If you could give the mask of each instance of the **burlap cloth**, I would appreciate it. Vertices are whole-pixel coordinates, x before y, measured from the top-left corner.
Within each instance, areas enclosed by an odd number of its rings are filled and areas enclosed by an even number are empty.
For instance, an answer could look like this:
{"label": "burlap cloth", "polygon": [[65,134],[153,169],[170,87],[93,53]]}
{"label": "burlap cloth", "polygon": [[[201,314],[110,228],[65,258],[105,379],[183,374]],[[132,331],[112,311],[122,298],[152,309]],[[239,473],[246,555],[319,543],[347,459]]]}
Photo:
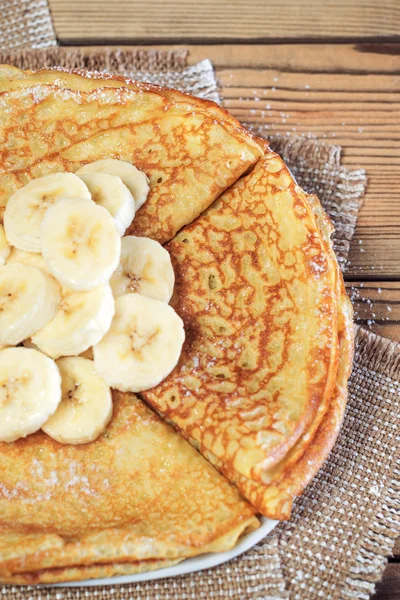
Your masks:
{"label": "burlap cloth", "polygon": [[[349,386],[349,401],[341,434],[329,458],[312,483],[295,503],[291,521],[282,524],[258,545],[242,556],[224,565],[200,573],[152,582],[93,588],[27,588],[4,586],[0,591],[0,599],[71,600],[96,597],[100,599],[180,600],[199,599],[267,600],[271,598],[314,599],[367,599],[374,590],[374,582],[380,579],[396,537],[400,532],[399,449],[400,345],[357,328],[355,363]],[[26,51],[12,54],[3,52],[0,61],[27,68],[57,65],[116,72],[176,87],[209,98],[218,99],[217,83],[209,60],[187,68],[186,53],[146,51],[89,51],[55,48],[44,51]],[[272,147],[281,153],[301,185],[308,191],[317,193],[336,226],[335,247],[343,269],[366,182],[364,170],[348,171],[340,163],[340,148],[309,139],[276,137],[270,140]]]}
{"label": "burlap cloth", "polygon": [[57,44],[54,28],[48,6],[47,0],[0,0],[0,49],[41,48],[48,48]]}

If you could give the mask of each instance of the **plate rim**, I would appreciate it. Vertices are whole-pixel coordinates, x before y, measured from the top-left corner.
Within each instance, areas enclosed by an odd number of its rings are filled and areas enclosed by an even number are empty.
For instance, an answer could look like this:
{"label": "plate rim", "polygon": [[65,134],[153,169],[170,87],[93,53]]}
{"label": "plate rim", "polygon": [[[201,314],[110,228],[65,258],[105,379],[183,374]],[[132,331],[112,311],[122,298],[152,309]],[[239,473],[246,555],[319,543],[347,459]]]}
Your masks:
{"label": "plate rim", "polygon": [[223,552],[204,554],[186,559],[177,565],[143,573],[85,580],[53,584],[42,585],[37,587],[57,588],[62,587],[67,588],[84,587],[91,587],[117,585],[150,581],[165,578],[170,578],[205,570],[222,564],[237,557],[253,547],[269,534],[277,525],[279,521],[272,520],[262,516],[259,517],[261,524],[259,528],[239,538],[238,543],[230,550]]}

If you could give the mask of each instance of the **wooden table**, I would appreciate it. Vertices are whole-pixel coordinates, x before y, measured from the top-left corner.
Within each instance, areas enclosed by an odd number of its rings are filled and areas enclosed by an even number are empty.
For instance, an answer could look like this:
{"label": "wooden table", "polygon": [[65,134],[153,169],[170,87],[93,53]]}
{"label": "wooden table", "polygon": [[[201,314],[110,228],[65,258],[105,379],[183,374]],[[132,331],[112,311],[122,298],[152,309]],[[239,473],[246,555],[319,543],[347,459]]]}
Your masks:
{"label": "wooden table", "polygon": [[[161,48],[189,48],[191,64],[208,57],[213,61],[219,81],[223,104],[240,120],[264,125],[265,133],[303,134],[343,146],[343,163],[352,168],[365,167],[368,177],[368,187],[350,252],[350,262],[346,275],[347,286],[354,302],[358,322],[384,336],[400,342],[400,0],[282,0],[272,3],[262,0],[253,0],[251,5],[235,0],[113,0],[49,0],[57,36],[61,44],[84,45],[146,44]],[[400,546],[399,542],[374,599],[400,599]]]}

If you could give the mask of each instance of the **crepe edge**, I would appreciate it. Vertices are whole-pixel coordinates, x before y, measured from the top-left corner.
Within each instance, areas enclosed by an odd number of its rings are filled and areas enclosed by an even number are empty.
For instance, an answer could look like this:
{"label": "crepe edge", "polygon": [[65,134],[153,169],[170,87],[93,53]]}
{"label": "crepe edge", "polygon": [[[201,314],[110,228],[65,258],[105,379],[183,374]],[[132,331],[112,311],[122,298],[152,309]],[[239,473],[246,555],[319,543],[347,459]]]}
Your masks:
{"label": "crepe edge", "polygon": [[2,583],[9,584],[24,585],[51,584],[67,582],[83,581],[89,579],[107,578],[116,576],[140,574],[170,567],[182,562],[183,558],[174,560],[156,560],[129,562],[100,563],[87,566],[75,566],[46,569],[35,571],[28,571],[5,577],[1,577]]}
{"label": "crepe edge", "polygon": [[28,572],[36,572],[64,568],[76,568],[89,567],[93,564],[109,564],[114,561],[119,563],[134,562],[140,562],[147,563],[156,560],[182,560],[203,554],[228,551],[235,547],[240,537],[259,528],[260,522],[257,516],[253,515],[244,519],[238,524],[222,535],[207,543],[199,546],[194,544],[183,550],[181,546],[171,550],[171,546],[160,544],[159,549],[159,555],[155,554],[143,557],[131,552],[122,557],[120,551],[113,556],[111,550],[108,554],[96,555],[93,551],[89,555],[86,551],[65,556],[61,561],[57,557],[58,551],[68,549],[68,543],[62,546],[58,545],[41,552],[37,552],[4,562],[0,565],[0,582],[7,583],[9,578]]}
{"label": "crepe edge", "polygon": [[[136,92],[144,91],[156,93],[174,102],[182,102],[192,104],[202,110],[207,114],[213,113],[214,117],[219,119],[221,125],[225,126],[231,135],[239,136],[240,140],[252,148],[255,161],[263,155],[260,139],[247,129],[225,109],[212,100],[197,97],[189,93],[153,83],[147,82],[139,82],[131,78],[116,74],[89,71],[84,69],[57,67],[53,69],[41,69],[36,71],[24,70],[8,65],[0,64],[0,79],[9,80],[22,80],[26,77],[50,73],[57,73],[61,79],[63,74],[86,80],[97,81],[102,84],[97,87],[124,87]],[[7,89],[1,89],[0,93],[7,92]],[[111,81],[120,85],[110,85]],[[268,144],[264,139],[263,144]]]}

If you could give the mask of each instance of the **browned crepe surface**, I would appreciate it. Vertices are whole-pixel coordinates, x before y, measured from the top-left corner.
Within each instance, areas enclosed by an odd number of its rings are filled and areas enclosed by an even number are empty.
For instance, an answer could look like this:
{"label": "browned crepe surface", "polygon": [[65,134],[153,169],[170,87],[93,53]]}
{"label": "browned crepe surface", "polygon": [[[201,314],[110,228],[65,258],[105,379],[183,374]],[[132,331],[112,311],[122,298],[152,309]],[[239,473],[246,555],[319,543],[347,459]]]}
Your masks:
{"label": "browned crepe surface", "polygon": [[0,71],[0,134],[4,142],[0,152],[0,207],[4,210],[8,197],[18,188],[33,178],[60,171],[75,171],[85,163],[108,157],[129,161],[147,174],[151,183],[151,191],[147,201],[138,212],[132,225],[131,232],[156,239],[162,243],[171,239],[182,226],[190,222],[257,160],[261,153],[261,149],[250,134],[226,112],[213,103],[157,86],[132,82],[128,85],[123,78],[90,78],[75,74],[55,71],[43,71],[32,74],[4,66]]}
{"label": "browned crepe surface", "polygon": [[[178,277],[174,304],[185,321],[187,341],[178,367],[164,383],[143,396],[233,482],[261,513],[287,519],[293,498],[308,483],[328,453],[337,434],[345,405],[347,376],[351,359],[351,313],[341,301],[341,282],[329,239],[330,227],[316,200],[303,193],[277,155],[261,142],[265,155],[260,161],[261,147],[230,115],[215,105],[174,91],[120,78],[84,77],[63,72],[44,72],[32,75],[5,69],[0,74],[0,105],[12,107],[4,132],[18,122],[22,131],[19,149],[6,142],[2,157],[5,172],[0,175],[0,202],[4,207],[8,194],[31,178],[57,171],[74,171],[87,162],[111,156],[133,162],[150,176],[152,191],[129,231],[167,242],[180,228],[191,222],[232,183],[238,182],[168,245]],[[109,460],[107,435],[88,453],[54,449],[42,433],[16,444],[23,453],[0,452],[0,469],[18,463],[29,493],[8,473],[5,487],[6,513],[0,538],[0,571],[5,582],[49,582],[142,570],[207,551],[219,551],[232,547],[240,534],[257,526],[254,511],[226,481],[181,439],[162,423],[139,401],[116,395],[116,441],[113,461]],[[38,466],[40,485],[28,488],[32,477],[23,468],[34,456],[37,448],[47,459],[45,477]],[[105,482],[113,471],[116,452],[122,448],[127,449],[115,482],[101,486],[88,464],[99,465]],[[147,427],[140,429],[141,451],[136,454],[138,430],[118,412],[133,405]],[[47,497],[60,465],[68,494]],[[195,503],[188,502],[197,486],[201,490]],[[212,479],[213,484],[203,499],[203,485]],[[72,463],[71,486],[64,476]],[[160,441],[160,426],[170,433]],[[24,516],[26,504],[33,505],[29,517]],[[175,447],[176,460],[168,453]],[[191,472],[192,461],[200,467]],[[250,168],[250,173],[237,181]]]}
{"label": "browned crepe surface", "polygon": [[[345,387],[347,378],[337,383],[338,357],[338,327],[351,336],[351,313],[342,303],[342,281],[329,238],[332,229],[317,200],[304,194],[296,185],[281,159],[266,148],[266,158],[258,162],[252,171],[223,195],[208,211],[187,227],[168,245],[177,274],[177,285],[173,303],[184,320],[188,335],[178,367],[163,383],[142,395],[155,408],[227,476],[262,513],[273,518],[288,518],[293,499],[310,479],[295,464],[313,444],[316,432],[330,409],[332,397]],[[337,423],[329,436],[320,437],[308,472],[315,473],[329,452],[337,435],[346,399],[340,394]],[[348,374],[351,358],[350,350],[342,356]],[[350,314],[343,327],[343,309]]]}
{"label": "browned crepe surface", "polygon": [[47,568],[117,562],[183,558],[207,551],[222,551],[234,546],[239,535],[258,526],[258,521],[254,516],[255,510],[241,498],[238,491],[169,426],[165,424],[135,396],[114,392],[114,416],[105,433],[93,443],[79,446],[59,444],[41,432],[10,444],[0,443],[1,494],[0,499],[0,571],[3,575]]}

